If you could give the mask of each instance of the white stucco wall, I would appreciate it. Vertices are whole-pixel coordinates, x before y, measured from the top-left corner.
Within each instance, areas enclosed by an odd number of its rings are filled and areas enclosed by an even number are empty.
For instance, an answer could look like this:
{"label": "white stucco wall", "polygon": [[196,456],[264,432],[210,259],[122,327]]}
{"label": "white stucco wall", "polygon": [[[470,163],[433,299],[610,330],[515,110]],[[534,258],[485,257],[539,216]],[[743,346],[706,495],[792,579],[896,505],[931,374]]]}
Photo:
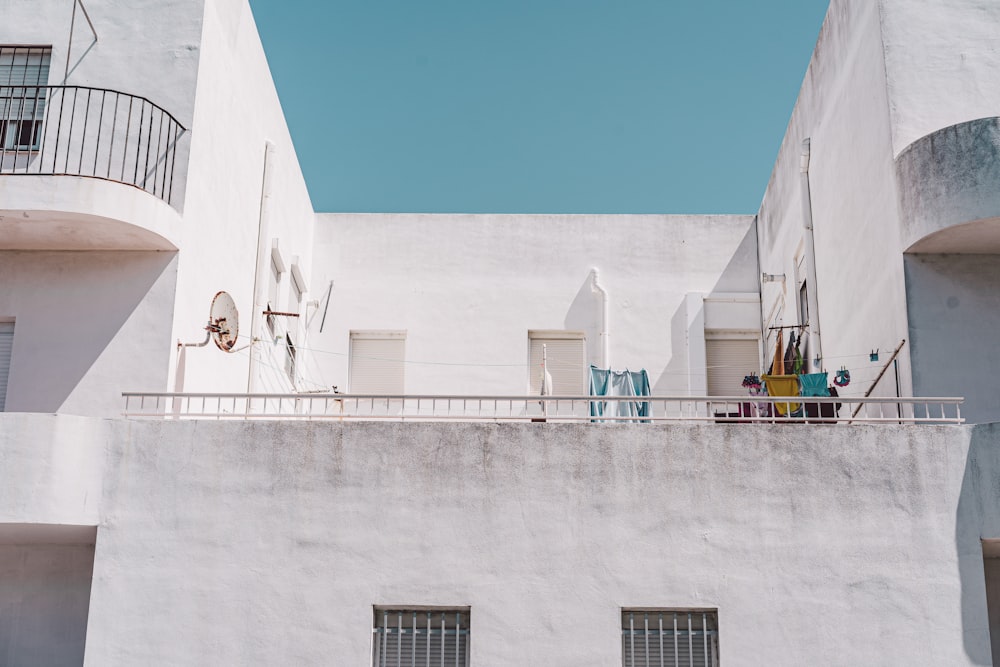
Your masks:
{"label": "white stucco wall", "polygon": [[[1000,432],[994,427],[917,427],[657,426],[152,422],[97,421],[38,415],[0,415],[0,453],[11,480],[0,493],[24,499],[3,503],[5,521],[19,523],[92,514],[93,493],[66,493],[66,482],[102,483],[85,664],[367,664],[370,654],[372,605],[469,605],[472,610],[472,664],[480,667],[522,664],[620,665],[619,613],[622,607],[718,607],[724,665],[991,664],[981,538],[1000,537],[1000,496],[991,481],[1000,470]],[[68,447],[78,450],[77,466],[54,470]]]}
{"label": "white stucco wall", "polygon": [[[43,255],[13,255],[19,263],[0,267],[13,275],[0,298],[0,317],[18,317],[18,338],[8,410],[40,410],[109,414],[108,392],[173,390],[230,391],[247,390],[252,319],[264,308],[253,304],[258,235],[268,248],[276,238],[289,265],[296,260],[303,276],[309,276],[314,215],[247,1],[197,0],[128,4],[95,0],[86,4],[100,39],[88,52],[90,33],[78,11],[70,83],[112,89],[143,96],[164,107],[187,128],[174,174],[178,188],[189,185],[172,210],[153,196],[119,184],[69,177],[1,176],[7,209],[0,214],[0,248],[43,249],[181,249],[157,260],[170,267],[170,284],[155,283],[129,269],[138,255],[73,255],[69,266],[60,266]],[[7,1],[3,4],[0,43],[53,45],[50,82],[60,84],[65,65],[72,3]],[[244,318],[238,353],[225,354],[213,346],[188,349],[181,360],[175,343],[203,341],[211,298],[220,290],[231,292]],[[264,330],[254,348],[261,355],[253,388],[262,391],[289,391],[293,387],[284,372],[284,347],[275,347]],[[259,229],[265,141],[274,145],[270,225]],[[38,336],[33,321],[71,320]],[[115,320],[136,325],[89,336],[88,330],[108,326]],[[52,361],[40,361],[40,354],[25,356],[31,347],[49,346]],[[132,306],[147,305],[127,313],[119,296],[127,291]],[[80,264],[93,265],[90,274],[74,270]],[[50,372],[58,360],[69,372]],[[114,412],[121,410],[121,399],[114,399]],[[106,346],[116,334],[117,345]]]}
{"label": "white stucco wall", "polygon": [[190,127],[194,109],[194,95],[199,63],[204,0],[131,0],[126,4],[111,0],[88,0],[85,4],[98,36],[96,44],[81,11],[77,7],[72,52],[68,47],[75,3],[58,0],[3,0],[0,4],[0,45],[51,46],[52,54],[49,85],[63,85],[68,55],[71,59],[69,77],[66,84],[110,89],[144,97],[169,111],[186,127]]}
{"label": "white stucco wall", "polygon": [[[785,275],[786,281],[763,284],[763,312],[766,327],[799,324],[797,259],[803,251],[804,236],[800,161],[803,139],[811,139],[810,181],[816,253],[817,284],[809,288],[816,291],[819,304],[825,369],[832,374],[844,365],[852,372],[852,383],[842,395],[861,395],[869,388],[893,350],[908,335],[897,192],[878,3],[855,0],[834,0],[831,4],[786,133],[758,216],[762,272]],[[901,395],[910,395],[908,348],[904,348],[900,358]],[[888,397],[896,392],[894,373],[888,372],[873,394]],[[868,361],[869,351],[880,349],[879,362]],[[774,355],[774,337],[772,333],[767,352]]]}
{"label": "white stucco wall", "polygon": [[[297,256],[305,277],[311,274],[311,252],[314,214],[247,0],[215,1],[206,4],[196,103],[192,127],[190,175],[184,211],[173,338],[185,342],[203,341],[211,300],[218,290],[229,291],[241,314],[240,348],[250,344],[253,317],[260,319],[263,306],[254,308],[253,295],[259,232],[268,249],[276,238],[287,265]],[[174,349],[171,359],[170,390],[205,391],[247,391],[250,348],[228,355],[212,344],[207,347],[186,349],[183,361]],[[254,346],[262,357],[252,389],[256,391],[291,391],[291,386],[283,370],[284,348],[275,347],[266,329],[261,327],[262,341]],[[275,145],[270,222],[263,231],[259,227],[266,141]],[[265,263],[261,280],[267,281],[268,267]],[[303,301],[316,298],[308,293]]]}
{"label": "white stucco wall", "polygon": [[[410,393],[523,394],[528,387],[528,330],[570,330],[586,332],[588,362],[600,365],[600,300],[591,287],[590,271],[596,267],[609,297],[610,363],[616,370],[646,368],[655,394],[688,394],[698,387],[705,364],[689,366],[689,338],[707,293],[735,293],[756,300],[757,286],[753,218],[748,216],[696,216],[319,214],[312,282],[324,287],[333,279],[334,287],[323,333],[319,333],[320,316],[311,321],[309,342],[316,364],[308,369],[315,385],[347,387],[350,330],[406,330],[406,391]],[[718,304],[716,321],[736,329],[760,330],[755,308]],[[700,323],[693,333],[702,336],[704,325]]]}
{"label": "white stucco wall", "polygon": [[5,409],[11,412],[52,412],[104,416],[120,416],[123,405],[121,395],[128,381],[142,387],[166,387],[177,263],[176,253],[148,252],[70,252],[0,251],[0,317],[15,320],[14,342]]}
{"label": "white stucco wall", "polygon": [[944,2],[921,0],[879,0],[892,125],[892,150],[895,157],[917,139],[940,129],[970,120],[997,115],[1000,107],[1000,90],[995,84],[1000,74],[1000,51],[997,47],[997,28],[1000,23],[1000,5],[990,0],[951,0]]}

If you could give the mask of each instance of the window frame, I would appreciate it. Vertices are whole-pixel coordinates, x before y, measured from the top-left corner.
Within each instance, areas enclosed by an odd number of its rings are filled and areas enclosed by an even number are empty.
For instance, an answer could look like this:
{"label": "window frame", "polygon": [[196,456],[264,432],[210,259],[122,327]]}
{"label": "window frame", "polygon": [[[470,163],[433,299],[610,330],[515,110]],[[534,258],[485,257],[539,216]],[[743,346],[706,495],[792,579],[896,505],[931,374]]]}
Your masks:
{"label": "window frame", "polygon": [[[540,392],[533,387],[534,374],[537,370],[532,360],[532,346],[534,341],[554,341],[577,340],[581,341],[581,371],[579,379],[579,390],[572,395],[586,396],[588,392],[587,372],[589,367],[588,360],[587,340],[585,331],[571,330],[535,330],[529,329],[527,333],[527,360],[528,364],[527,391],[528,395],[536,395]],[[553,389],[554,395],[560,395],[559,391]]]}
{"label": "window frame", "polygon": [[[0,91],[9,91],[9,95],[0,95],[0,149],[6,153],[12,151],[16,154],[20,152],[33,153],[40,151],[48,98],[49,78],[51,67],[52,45],[9,45],[0,45],[0,62],[8,53],[12,62],[7,66],[0,64],[0,74],[6,69],[7,86],[0,83]],[[12,79],[16,67],[24,67],[21,83],[15,83]],[[24,63],[19,66],[17,60],[19,51],[26,51]],[[27,75],[33,67],[37,73],[33,81],[27,80]],[[24,110],[30,104],[31,108],[30,117],[25,117]],[[34,55],[38,57],[38,63],[30,64],[29,59]],[[26,127],[28,134],[28,143],[22,142]],[[19,102],[15,113],[15,102]],[[0,82],[6,77],[0,76]]]}
{"label": "window frame", "polygon": [[6,412],[6,405],[10,384],[10,371],[13,365],[14,355],[14,347],[16,340],[16,318],[4,318],[0,317],[0,336],[9,336],[10,340],[10,352],[7,361],[6,375],[3,378],[3,391],[0,395],[0,413]]}
{"label": "window frame", "polygon": [[[280,312],[281,287],[285,270],[284,264],[275,244],[270,254],[268,282],[267,305],[268,314],[272,311]],[[280,335],[277,329],[277,321],[275,315],[267,314],[264,319],[273,339],[277,340]]]}
{"label": "window frame", "polygon": [[[664,616],[673,615],[673,623],[670,628],[671,637],[676,637],[673,633],[686,632],[688,640],[688,665],[704,665],[708,667],[720,667],[720,637],[719,609],[715,607],[622,607],[620,617],[622,645],[622,667],[639,667],[636,663],[636,632],[642,632],[644,641],[643,652],[643,665],[648,664],[650,654],[647,632],[655,632],[648,627],[649,616],[656,614],[660,617],[656,630],[659,645],[657,649],[661,657],[666,647],[662,640],[666,631],[662,623]],[[701,662],[696,662],[694,657],[696,645],[693,640],[694,630],[691,621],[695,615],[702,615],[702,645]],[[677,625],[678,615],[687,615],[688,619],[687,630],[680,630]],[[675,659],[672,664],[678,664],[677,658],[681,657],[680,644],[675,639],[673,646]],[[639,613],[645,617],[642,630],[636,630],[635,617]]]}
{"label": "window frame", "polygon": [[[724,394],[713,394],[709,387],[712,383],[710,379],[713,370],[713,366],[709,359],[709,343],[716,341],[752,341],[756,348],[756,357],[752,366],[747,368],[738,370],[741,379],[749,372],[757,372],[761,367],[764,361],[762,357],[762,349],[760,333],[756,331],[742,330],[711,329],[704,332],[705,357],[705,391],[707,396],[720,396]],[[739,396],[744,393],[740,387],[733,392],[725,395]]]}
{"label": "window frame", "polygon": [[[406,343],[408,335],[408,330],[385,330],[349,330],[348,366],[348,381],[349,393],[359,393],[356,389],[354,346],[356,340],[401,340],[403,347],[402,357],[399,361],[401,368],[401,379],[402,389],[399,393],[405,393],[406,363]],[[387,395],[393,395],[397,392],[391,392]]]}
{"label": "window frame", "polygon": [[[469,667],[471,658],[471,606],[373,605],[371,661],[372,667],[391,667],[399,663],[403,639],[409,631],[411,638],[410,660],[404,664],[420,667],[438,667],[447,652],[447,638],[450,631],[455,638],[455,660],[447,663],[448,667]],[[435,633],[443,638],[439,658],[432,664],[428,659],[432,654],[432,642],[425,643],[423,660],[417,658],[417,638],[422,630],[432,640]],[[397,660],[389,663],[389,639],[395,629],[400,639],[396,644]],[[427,625],[418,625],[417,620],[420,615],[426,615]],[[403,625],[404,615],[412,619],[409,628]],[[443,627],[438,626],[434,621],[435,615],[440,615]],[[388,620],[391,615],[396,615],[396,625],[390,625]],[[454,626],[449,624],[451,615],[457,616]],[[458,660],[464,653],[464,661]],[[385,624],[380,626],[380,618]],[[463,619],[465,623],[464,630],[462,625]]]}

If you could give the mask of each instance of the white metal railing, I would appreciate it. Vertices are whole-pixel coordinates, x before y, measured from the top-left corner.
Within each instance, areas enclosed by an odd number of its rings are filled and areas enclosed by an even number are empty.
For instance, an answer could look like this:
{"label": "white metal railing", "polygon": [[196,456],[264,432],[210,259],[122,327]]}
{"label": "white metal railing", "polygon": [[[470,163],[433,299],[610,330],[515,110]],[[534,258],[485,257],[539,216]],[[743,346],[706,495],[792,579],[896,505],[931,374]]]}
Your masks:
{"label": "white metal railing", "polygon": [[629,397],[553,396],[388,395],[320,394],[163,393],[124,392],[126,418],[229,419],[290,419],[360,421],[479,421],[616,422],[646,423],[663,422],[853,424],[964,424],[961,411],[962,398],[918,397],[891,398],[837,397],[687,397],[665,396]]}

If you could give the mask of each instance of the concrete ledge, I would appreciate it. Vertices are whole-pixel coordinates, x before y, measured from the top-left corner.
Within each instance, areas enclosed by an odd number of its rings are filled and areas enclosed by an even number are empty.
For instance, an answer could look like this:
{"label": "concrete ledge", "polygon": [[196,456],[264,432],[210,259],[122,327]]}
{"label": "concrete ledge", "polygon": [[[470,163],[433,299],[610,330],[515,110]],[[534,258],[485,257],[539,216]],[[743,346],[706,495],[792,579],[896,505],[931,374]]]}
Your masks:
{"label": "concrete ledge", "polygon": [[69,175],[49,176],[0,173],[0,249],[37,250],[177,250],[181,227],[182,216],[169,205],[154,195],[129,185],[97,179]]}
{"label": "concrete ledge", "polygon": [[993,254],[1000,253],[1000,118],[992,117],[966,122],[945,128],[919,139],[902,152],[895,162],[902,218],[902,244],[908,253],[964,253]]}

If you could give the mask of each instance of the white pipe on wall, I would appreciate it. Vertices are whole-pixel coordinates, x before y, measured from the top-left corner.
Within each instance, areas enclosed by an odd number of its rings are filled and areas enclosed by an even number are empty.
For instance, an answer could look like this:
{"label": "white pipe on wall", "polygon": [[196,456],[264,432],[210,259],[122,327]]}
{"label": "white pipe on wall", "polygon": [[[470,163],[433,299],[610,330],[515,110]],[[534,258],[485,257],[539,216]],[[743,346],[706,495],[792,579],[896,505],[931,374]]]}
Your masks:
{"label": "white pipe on wall", "polygon": [[261,197],[258,225],[257,254],[254,280],[253,301],[251,316],[251,347],[249,357],[247,392],[253,392],[260,351],[253,343],[259,340],[263,318],[262,312],[266,309],[268,256],[268,231],[272,205],[273,175],[276,147],[268,140],[265,144],[265,150]]}
{"label": "white pipe on wall", "polygon": [[592,290],[600,295],[602,303],[601,308],[601,329],[600,333],[601,349],[601,367],[610,370],[609,338],[609,298],[607,290],[599,284],[599,272],[597,268],[593,268],[591,272],[591,282]]}
{"label": "white pipe on wall", "polygon": [[818,304],[818,287],[816,265],[816,258],[809,172],[811,153],[811,139],[804,139],[801,160],[801,169],[804,236],[805,251],[804,256],[806,268],[807,290],[807,295],[809,314],[810,353],[807,365],[811,372],[819,372],[823,365],[823,353],[821,340],[820,319]]}

